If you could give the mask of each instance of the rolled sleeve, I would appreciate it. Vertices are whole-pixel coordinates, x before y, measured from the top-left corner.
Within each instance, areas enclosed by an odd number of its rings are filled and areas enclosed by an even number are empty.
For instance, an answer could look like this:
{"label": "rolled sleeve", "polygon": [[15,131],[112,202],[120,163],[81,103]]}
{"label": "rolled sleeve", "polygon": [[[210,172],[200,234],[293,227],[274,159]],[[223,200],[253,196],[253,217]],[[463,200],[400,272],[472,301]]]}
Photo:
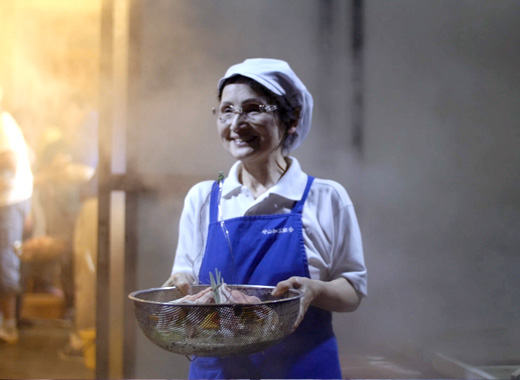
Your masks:
{"label": "rolled sleeve", "polygon": [[339,210],[334,216],[335,222],[334,224],[337,230],[334,237],[336,237],[333,248],[333,258],[331,270],[331,278],[346,277],[356,290],[364,296],[367,296],[367,273],[364,260],[363,248],[360,230],[353,205],[349,205]]}
{"label": "rolled sleeve", "polygon": [[172,273],[188,273],[197,279],[198,273],[204,252],[209,215],[209,197],[211,189],[212,181],[205,181],[194,186],[188,193],[185,199],[183,210],[181,214],[179,226],[179,235]]}

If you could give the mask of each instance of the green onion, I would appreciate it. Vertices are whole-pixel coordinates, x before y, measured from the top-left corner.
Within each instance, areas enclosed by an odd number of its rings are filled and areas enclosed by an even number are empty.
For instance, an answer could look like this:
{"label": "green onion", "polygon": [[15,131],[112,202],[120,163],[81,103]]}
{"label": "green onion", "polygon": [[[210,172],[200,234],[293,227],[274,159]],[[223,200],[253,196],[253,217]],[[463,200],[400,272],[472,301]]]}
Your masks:
{"label": "green onion", "polygon": [[215,302],[215,303],[219,304],[221,303],[220,296],[218,290],[224,281],[220,273],[216,267],[215,269],[215,275],[214,277],[212,272],[209,273],[212,290],[214,294]]}

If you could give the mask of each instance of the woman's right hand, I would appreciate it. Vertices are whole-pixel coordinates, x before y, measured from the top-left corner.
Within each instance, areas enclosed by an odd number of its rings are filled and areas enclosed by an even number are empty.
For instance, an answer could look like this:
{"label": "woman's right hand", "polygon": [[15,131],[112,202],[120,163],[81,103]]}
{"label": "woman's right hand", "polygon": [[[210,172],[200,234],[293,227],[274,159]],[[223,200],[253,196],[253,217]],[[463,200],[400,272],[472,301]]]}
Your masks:
{"label": "woman's right hand", "polygon": [[180,289],[183,294],[191,294],[191,286],[195,281],[192,276],[186,273],[174,273],[161,287],[169,287],[174,286]]}

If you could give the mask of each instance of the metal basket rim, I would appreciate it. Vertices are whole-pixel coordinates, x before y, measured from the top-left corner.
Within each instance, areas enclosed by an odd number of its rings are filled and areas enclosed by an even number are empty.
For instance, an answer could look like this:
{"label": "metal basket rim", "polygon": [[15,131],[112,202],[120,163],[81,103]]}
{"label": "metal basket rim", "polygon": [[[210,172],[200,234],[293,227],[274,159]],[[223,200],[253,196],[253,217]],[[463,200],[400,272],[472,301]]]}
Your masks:
{"label": "metal basket rim", "polygon": [[[145,300],[137,296],[139,295],[156,291],[177,289],[174,285],[173,287],[158,287],[139,290],[132,292],[128,295],[128,298],[135,302],[152,305],[171,306],[194,307],[212,307],[216,306],[225,307],[233,307],[237,305],[251,306],[258,305],[266,305],[289,302],[300,298],[303,296],[303,292],[297,289],[290,289],[287,291],[296,293],[296,295],[290,297],[279,299],[263,301],[259,303],[241,304],[220,303],[218,304],[214,303],[208,304],[188,304],[181,303],[177,304],[170,301],[157,301]],[[242,287],[264,289],[274,289],[274,286],[251,285],[243,284],[230,284],[229,287]],[[198,287],[206,287],[211,285],[195,285]]]}

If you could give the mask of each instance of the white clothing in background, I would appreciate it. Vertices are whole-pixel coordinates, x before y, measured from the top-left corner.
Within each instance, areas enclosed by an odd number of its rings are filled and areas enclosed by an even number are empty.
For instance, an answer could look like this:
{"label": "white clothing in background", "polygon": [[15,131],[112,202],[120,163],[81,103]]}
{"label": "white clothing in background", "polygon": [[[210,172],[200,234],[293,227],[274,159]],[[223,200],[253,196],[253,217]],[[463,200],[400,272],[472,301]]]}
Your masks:
{"label": "white clothing in background", "polygon": [[17,159],[17,167],[15,173],[0,173],[0,175],[5,176],[9,183],[9,187],[0,192],[0,206],[12,205],[31,198],[33,189],[33,176],[30,163],[29,154],[29,150],[22,132],[13,117],[8,112],[2,112],[0,118],[0,153],[7,152],[15,152]]}

